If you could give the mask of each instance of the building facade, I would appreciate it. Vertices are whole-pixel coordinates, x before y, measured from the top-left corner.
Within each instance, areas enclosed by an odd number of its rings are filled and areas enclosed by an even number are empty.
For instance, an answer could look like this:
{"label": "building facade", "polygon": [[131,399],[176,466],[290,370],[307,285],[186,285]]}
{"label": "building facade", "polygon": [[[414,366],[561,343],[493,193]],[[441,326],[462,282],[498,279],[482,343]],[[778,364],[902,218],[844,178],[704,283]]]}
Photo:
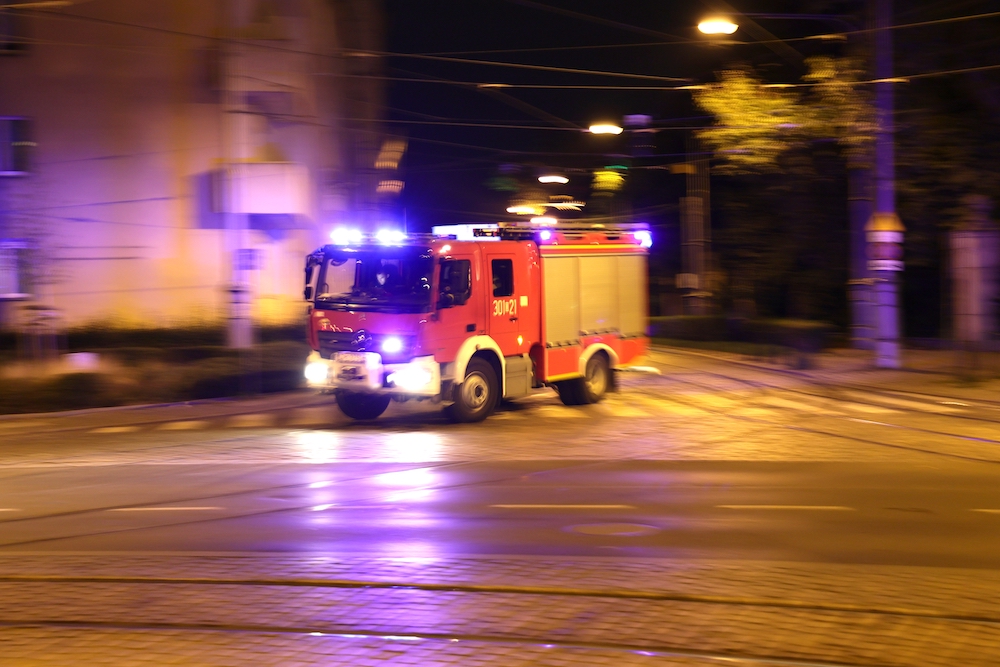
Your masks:
{"label": "building facade", "polygon": [[54,311],[63,326],[161,327],[217,324],[245,317],[260,323],[302,321],[302,260],[341,221],[370,225],[380,215],[374,164],[382,141],[378,120],[381,110],[378,48],[381,30],[376,0],[99,0],[32,4],[18,10],[15,0],[0,9],[0,203],[0,287],[3,325],[14,326],[30,306]]}

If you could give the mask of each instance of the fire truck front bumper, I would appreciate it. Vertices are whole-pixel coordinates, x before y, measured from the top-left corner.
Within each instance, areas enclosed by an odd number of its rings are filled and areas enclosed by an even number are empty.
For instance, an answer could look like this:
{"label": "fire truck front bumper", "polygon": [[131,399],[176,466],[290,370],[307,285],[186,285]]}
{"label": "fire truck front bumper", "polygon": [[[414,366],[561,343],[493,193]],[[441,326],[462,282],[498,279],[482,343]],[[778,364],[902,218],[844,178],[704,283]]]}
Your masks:
{"label": "fire truck front bumper", "polygon": [[305,377],[309,386],[324,391],[344,390],[348,391],[424,397],[435,397],[441,393],[440,365],[430,356],[416,358],[407,363],[395,364],[383,364],[381,354],[368,352],[335,352],[330,359],[322,358],[316,351],[308,357],[305,369]]}

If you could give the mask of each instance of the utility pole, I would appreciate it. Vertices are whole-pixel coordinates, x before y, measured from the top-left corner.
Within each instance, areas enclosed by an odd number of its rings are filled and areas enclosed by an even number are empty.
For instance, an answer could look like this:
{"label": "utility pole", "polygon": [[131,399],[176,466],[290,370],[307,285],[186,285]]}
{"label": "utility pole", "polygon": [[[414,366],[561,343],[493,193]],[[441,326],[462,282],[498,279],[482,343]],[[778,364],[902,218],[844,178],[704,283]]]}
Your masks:
{"label": "utility pole", "polygon": [[677,277],[677,287],[686,290],[684,297],[684,313],[691,315],[704,315],[709,313],[709,301],[710,295],[708,280],[711,245],[711,231],[709,193],[709,160],[700,155],[696,156],[698,145],[690,137],[687,142],[687,156],[683,171],[686,175],[686,195],[680,201],[681,217],[682,272]]}
{"label": "utility pole", "polygon": [[[875,311],[872,293],[873,278],[868,266],[866,227],[873,211],[873,156],[870,150],[865,150],[860,156],[848,151],[849,263],[848,295],[850,310],[850,341],[852,346],[858,349],[873,350],[875,341]],[[866,51],[862,36],[849,36],[847,54],[856,56]],[[859,24],[851,24],[847,26],[852,32],[866,26],[863,20]],[[871,63],[873,59],[871,53],[866,53],[865,61]]]}
{"label": "utility pole", "polygon": [[875,63],[877,124],[875,154],[875,191],[874,212],[866,228],[869,256],[869,268],[874,274],[873,294],[875,302],[876,317],[875,365],[879,368],[900,368],[900,321],[898,273],[903,270],[903,235],[905,230],[895,210],[893,87],[892,0],[875,0]]}
{"label": "utility pole", "polygon": [[224,0],[225,21],[228,40],[224,41],[223,64],[222,124],[224,156],[222,180],[224,189],[226,248],[231,264],[228,311],[227,344],[234,348],[248,348],[252,346],[250,275],[254,258],[253,253],[249,248],[249,235],[247,227],[247,216],[244,212],[240,194],[243,190],[235,181],[246,176],[239,167],[246,155],[247,133],[246,96],[241,91],[245,82],[241,75],[245,65],[245,54],[239,45],[239,27],[244,19],[242,0]]}

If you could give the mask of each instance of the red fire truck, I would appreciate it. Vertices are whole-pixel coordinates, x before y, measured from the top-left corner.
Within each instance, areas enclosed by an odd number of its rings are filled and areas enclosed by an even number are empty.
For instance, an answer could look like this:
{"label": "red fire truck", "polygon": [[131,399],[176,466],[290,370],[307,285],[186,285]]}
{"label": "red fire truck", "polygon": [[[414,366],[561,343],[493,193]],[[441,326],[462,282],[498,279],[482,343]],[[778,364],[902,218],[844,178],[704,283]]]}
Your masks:
{"label": "red fire truck", "polygon": [[350,230],[334,230],[331,242],[307,257],[305,298],[310,302],[308,336],[312,350],[304,373],[310,386],[334,393],[343,412],[354,419],[374,419],[384,412],[391,400],[428,399],[442,402],[455,421],[470,422],[485,420],[502,400],[523,397],[542,387],[554,387],[565,405],[599,402],[614,385],[613,370],[636,364],[647,349],[647,252],[651,239],[649,231],[637,225],[564,224],[552,227],[502,223],[487,225],[438,227],[434,235],[408,237],[400,232],[380,232],[372,238]]}

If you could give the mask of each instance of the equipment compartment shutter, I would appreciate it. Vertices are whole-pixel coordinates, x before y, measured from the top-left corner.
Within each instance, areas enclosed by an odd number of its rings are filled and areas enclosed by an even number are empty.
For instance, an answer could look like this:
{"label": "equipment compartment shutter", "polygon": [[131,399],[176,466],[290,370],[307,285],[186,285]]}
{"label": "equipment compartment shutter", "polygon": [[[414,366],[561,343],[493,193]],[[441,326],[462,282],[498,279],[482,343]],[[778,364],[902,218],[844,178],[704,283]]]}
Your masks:
{"label": "equipment compartment shutter", "polygon": [[646,256],[634,255],[618,257],[618,300],[620,311],[620,330],[623,335],[641,335],[646,333],[647,294],[646,275]]}
{"label": "equipment compartment shutter", "polygon": [[614,330],[619,330],[618,304],[616,302],[619,293],[617,263],[618,258],[613,256],[589,256],[580,258],[580,291],[584,296],[581,300],[580,329],[587,332]]}
{"label": "equipment compartment shutter", "polygon": [[545,342],[560,342],[573,341],[579,339],[580,317],[579,261],[577,257],[542,257],[544,282],[546,329]]}

